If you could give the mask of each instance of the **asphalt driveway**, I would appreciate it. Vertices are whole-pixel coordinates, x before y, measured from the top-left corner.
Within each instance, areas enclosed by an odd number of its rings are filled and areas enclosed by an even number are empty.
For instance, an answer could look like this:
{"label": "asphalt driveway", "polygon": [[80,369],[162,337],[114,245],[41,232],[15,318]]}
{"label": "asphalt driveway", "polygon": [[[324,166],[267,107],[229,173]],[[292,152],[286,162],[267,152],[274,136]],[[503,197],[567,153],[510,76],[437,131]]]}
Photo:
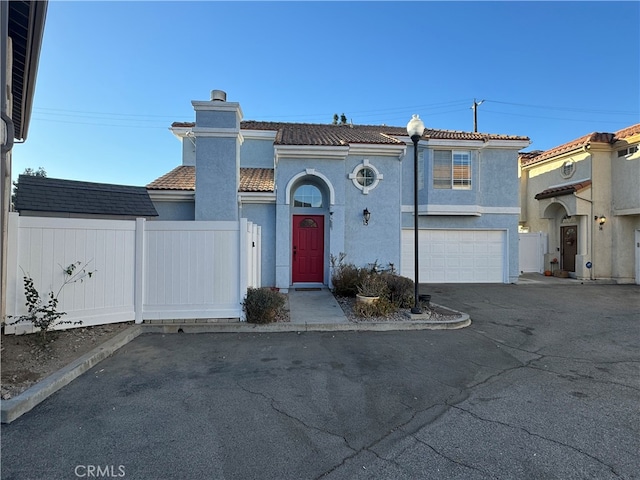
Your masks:
{"label": "asphalt driveway", "polygon": [[2,425],[2,479],[60,479],[116,477],[130,479],[485,479],[579,479],[640,478],[640,286],[588,285],[570,283],[555,285],[438,285],[430,287],[433,301],[470,314],[474,324],[465,329],[444,331],[283,333],[263,334],[143,334],[10,425]]}

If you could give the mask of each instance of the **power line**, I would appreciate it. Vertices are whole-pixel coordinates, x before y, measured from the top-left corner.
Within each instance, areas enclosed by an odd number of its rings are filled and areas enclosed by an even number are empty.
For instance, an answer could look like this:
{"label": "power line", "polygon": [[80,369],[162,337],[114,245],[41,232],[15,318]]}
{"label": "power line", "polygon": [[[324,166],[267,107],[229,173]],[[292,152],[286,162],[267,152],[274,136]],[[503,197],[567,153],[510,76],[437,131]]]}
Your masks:
{"label": "power line", "polygon": [[571,122],[600,122],[599,120],[593,119],[582,119],[564,118],[534,115],[521,114],[508,112],[497,111],[489,109],[482,109],[486,112],[495,113],[503,115],[516,116],[530,118],[534,118],[552,120],[557,120]]}
{"label": "power line", "polygon": [[536,105],[519,103],[507,102],[495,100],[485,100],[488,102],[509,105],[542,109],[565,111],[585,113],[595,113],[617,115],[634,115],[636,116],[640,114],[640,112],[622,111],[609,110],[591,109],[580,108],[560,106],[554,106]]}

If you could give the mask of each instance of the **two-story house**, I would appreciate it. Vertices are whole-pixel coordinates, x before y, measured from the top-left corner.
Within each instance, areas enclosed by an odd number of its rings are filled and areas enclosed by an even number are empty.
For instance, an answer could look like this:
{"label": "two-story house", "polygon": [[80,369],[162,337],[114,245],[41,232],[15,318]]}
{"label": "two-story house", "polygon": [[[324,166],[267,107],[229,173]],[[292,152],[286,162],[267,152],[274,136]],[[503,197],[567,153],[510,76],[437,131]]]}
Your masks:
{"label": "two-story house", "polygon": [[520,156],[521,226],[532,232],[544,232],[548,234],[548,252],[543,260],[549,267],[556,258],[558,267],[577,279],[610,279],[619,283],[640,283],[640,123],[612,133],[592,133],[546,151],[524,153]]}
{"label": "two-story house", "polygon": [[528,137],[426,129],[418,144],[418,211],[414,212],[413,183],[414,179],[413,144],[405,127],[378,125],[278,123],[274,122],[244,121],[240,104],[226,101],[226,93],[214,89],[210,101],[193,101],[196,122],[175,122],[170,129],[182,142],[182,164],[146,186],[161,220],[234,220],[246,218],[262,227],[262,285],[287,289],[296,284],[330,284],[331,258],[345,252],[345,261],[361,266],[376,262],[384,267],[391,263],[400,274],[413,278],[414,259],[413,238],[414,213],[419,216],[419,282],[485,282],[512,283],[518,280],[518,221],[519,217],[518,176],[518,151],[530,144]]}

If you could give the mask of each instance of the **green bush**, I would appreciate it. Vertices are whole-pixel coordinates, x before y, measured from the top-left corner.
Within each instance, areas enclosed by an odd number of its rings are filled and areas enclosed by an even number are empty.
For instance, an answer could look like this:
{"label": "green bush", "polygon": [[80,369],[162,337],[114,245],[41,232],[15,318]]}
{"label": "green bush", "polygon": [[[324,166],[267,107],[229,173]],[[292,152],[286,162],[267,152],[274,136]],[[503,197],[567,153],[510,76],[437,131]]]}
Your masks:
{"label": "green bush", "polygon": [[387,286],[389,293],[389,300],[398,308],[411,308],[414,304],[414,282],[409,278],[389,273],[384,273],[380,275],[384,280]]}
{"label": "green bush", "polygon": [[266,287],[260,288],[248,288],[246,297],[242,305],[248,323],[264,324],[274,322],[278,314],[285,304],[285,297],[278,292]]}
{"label": "green bush", "polygon": [[332,277],[333,293],[338,296],[349,297],[355,297],[358,292],[358,287],[366,273],[366,272],[352,264],[342,264],[342,263],[334,267]]}

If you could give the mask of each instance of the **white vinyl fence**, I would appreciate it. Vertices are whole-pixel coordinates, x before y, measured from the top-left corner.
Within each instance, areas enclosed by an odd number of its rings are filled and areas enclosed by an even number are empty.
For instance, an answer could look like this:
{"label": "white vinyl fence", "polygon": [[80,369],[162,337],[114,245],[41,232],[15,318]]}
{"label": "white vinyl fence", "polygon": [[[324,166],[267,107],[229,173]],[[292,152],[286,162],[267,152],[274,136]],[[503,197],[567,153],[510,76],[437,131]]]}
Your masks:
{"label": "white vinyl fence", "polygon": [[[10,214],[8,254],[7,315],[17,316],[26,313],[23,275],[29,275],[43,298],[52,290],[55,294],[65,280],[64,268],[77,261],[96,274],[79,282],[69,284],[60,291],[58,310],[68,313],[61,320],[82,321],[82,325],[62,325],[61,328],[131,321],[174,319],[242,318],[242,303],[248,287],[260,287],[260,227],[244,219],[237,222],[220,222],[120,220],[108,220],[26,217]],[[4,333],[21,333],[33,331],[25,324],[12,325],[9,318]]]}
{"label": "white vinyl fence", "polygon": [[531,273],[529,272],[543,273],[544,269],[544,255],[548,249],[548,237],[546,233],[540,232],[532,233],[519,233],[519,268],[522,273]]}

